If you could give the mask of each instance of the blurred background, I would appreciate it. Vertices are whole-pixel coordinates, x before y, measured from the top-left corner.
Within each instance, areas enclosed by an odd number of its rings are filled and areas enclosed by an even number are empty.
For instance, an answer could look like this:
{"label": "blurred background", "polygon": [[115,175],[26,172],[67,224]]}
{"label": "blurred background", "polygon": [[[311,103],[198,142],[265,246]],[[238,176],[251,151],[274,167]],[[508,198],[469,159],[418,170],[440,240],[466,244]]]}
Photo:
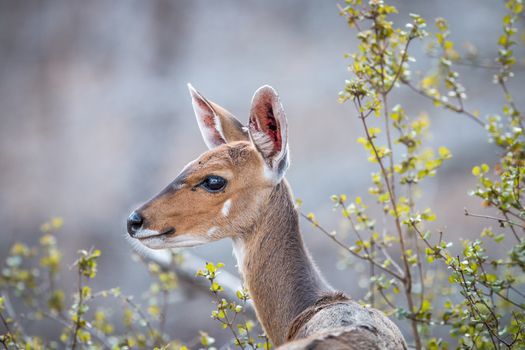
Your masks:
{"label": "blurred background", "polygon": [[[175,177],[184,165],[206,150],[194,118],[186,83],[190,82],[207,98],[224,106],[245,123],[253,91],[265,83],[278,89],[289,121],[292,164],[287,176],[297,197],[302,198],[305,211],[312,211],[329,228],[340,229],[339,215],[331,211],[330,194],[343,193],[370,201],[367,192],[372,165],[366,162],[367,155],[355,141],[361,131],[353,106],[337,104],[338,93],[349,75],[343,55],[356,49],[355,33],[338,14],[337,1],[222,1],[218,2],[154,0],[104,1],[0,1],[0,220],[0,257],[4,257],[14,241],[37,243],[40,224],[53,216],[63,217],[66,225],[58,237],[66,262],[74,261],[78,248],[98,247],[103,251],[94,290],[121,286],[124,293],[140,296],[151,283],[145,267],[131,260],[132,250],[124,238],[126,219],[132,209],[155,194]],[[476,182],[469,169],[481,162],[489,163],[497,157],[497,149],[486,142],[485,132],[466,117],[434,108],[431,103],[403,88],[395,91],[391,106],[400,102],[411,116],[427,112],[432,123],[429,145],[447,146],[453,155],[436,177],[425,182],[419,208],[432,207],[438,218],[435,229],[443,229],[446,236],[457,238],[478,234],[484,222],[463,216],[464,207],[480,212],[479,200],[469,197],[466,189],[474,188]],[[434,17],[447,17],[459,52],[467,42],[478,48],[481,57],[494,58],[505,10],[503,1],[477,0],[392,1],[401,14],[395,17],[396,26],[407,22],[409,13],[421,14],[432,25]],[[201,328],[222,341],[229,338],[210,318],[211,300],[207,292],[192,292],[190,287],[182,290],[169,310],[168,329],[173,337],[189,342]],[[366,294],[366,280],[356,281],[352,271],[337,269],[337,248],[303,221],[303,236],[317,263],[333,285],[358,298]],[[502,96],[492,83],[493,70],[468,67],[458,67],[469,97],[466,105],[483,116],[501,112]],[[236,273],[229,240],[190,250],[205,260],[225,262],[227,270]],[[425,53],[425,41],[414,44],[413,74],[433,68],[437,62]],[[519,103],[525,95],[523,74],[519,72],[509,85]],[[63,285],[73,285],[72,271],[63,271]]]}

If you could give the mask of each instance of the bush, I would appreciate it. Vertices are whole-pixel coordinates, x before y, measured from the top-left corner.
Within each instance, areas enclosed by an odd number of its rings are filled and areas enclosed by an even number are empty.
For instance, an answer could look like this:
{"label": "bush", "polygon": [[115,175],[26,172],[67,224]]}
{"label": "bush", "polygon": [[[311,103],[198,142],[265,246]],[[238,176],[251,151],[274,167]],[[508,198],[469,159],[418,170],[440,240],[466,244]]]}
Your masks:
{"label": "bush", "polygon": [[[372,174],[372,185],[368,191],[382,210],[385,218],[372,218],[367,215],[367,208],[360,196],[351,202],[346,195],[332,196],[334,205],[349,222],[356,239],[353,246],[341,241],[336,233],[323,228],[312,213],[303,216],[352,256],[370,264],[371,277],[370,290],[364,302],[372,304],[410,324],[414,345],[417,349],[455,348],[497,349],[525,346],[524,249],[525,208],[523,204],[523,183],[525,172],[525,138],[523,134],[523,114],[518,109],[507,86],[516,62],[512,49],[515,45],[516,21],[524,9],[520,0],[506,1],[507,14],[503,19],[503,32],[498,41],[497,72],[494,76],[494,84],[506,96],[501,115],[490,115],[484,118],[468,109],[465,102],[466,93],[453,63],[474,64],[476,57],[463,58],[455,48],[446,20],[440,17],[435,20],[435,33],[428,49],[429,55],[438,58],[438,66],[417,82],[410,74],[410,50],[415,41],[427,37],[426,20],[411,13],[412,22],[401,28],[395,28],[389,18],[398,12],[395,7],[373,0],[366,4],[359,0],[347,0],[346,7],[339,9],[351,28],[357,28],[357,37],[360,43],[358,52],[347,56],[352,60],[348,68],[354,75],[340,94],[340,101],[354,104],[363,132],[358,141],[369,155],[369,161],[377,165],[378,171]],[[496,215],[474,214],[466,210],[464,214],[496,221],[498,229],[486,228],[472,240],[463,239],[461,250],[452,250],[452,242],[446,241],[441,232],[433,233],[425,228],[427,223],[438,219],[430,208],[418,208],[415,190],[420,183],[435,175],[442,164],[453,155],[445,146],[434,149],[425,147],[424,135],[430,124],[427,116],[412,117],[398,103],[392,107],[392,89],[406,87],[432,101],[437,108],[444,108],[469,118],[487,131],[489,142],[500,149],[501,158],[491,167],[484,163],[472,169],[472,174],[478,178],[478,186],[470,193],[481,199],[484,206],[493,209]],[[503,240],[511,248],[505,256],[488,256],[487,241],[501,245]],[[443,329],[449,329],[454,345],[436,336]],[[384,122],[384,138],[380,128],[375,126]],[[385,222],[382,228],[377,222]]]}
{"label": "bush", "polygon": [[[79,257],[73,264],[77,277],[76,291],[72,298],[66,297],[66,292],[58,287],[59,273],[63,266],[61,254],[56,245],[56,233],[62,226],[62,219],[56,218],[41,226],[43,234],[40,238],[38,246],[31,247],[21,243],[14,244],[11,248],[0,275],[0,318],[6,331],[0,338],[0,342],[8,349],[81,348],[111,348],[115,349],[160,347],[168,343],[163,330],[165,315],[166,295],[178,286],[175,272],[163,270],[158,264],[151,262],[147,264],[153,281],[147,296],[149,307],[145,311],[129,296],[122,295],[118,287],[100,291],[92,291],[88,283],[97,275],[97,260],[101,254],[100,250],[82,250],[78,252]],[[37,321],[41,323],[51,323],[62,329],[59,339],[49,341],[38,336],[26,334],[23,325],[26,321]],[[109,318],[114,310],[104,309],[95,303],[102,298],[113,298],[123,305],[122,322],[125,330],[124,334],[115,334],[114,327]],[[13,308],[12,296],[18,304],[22,303],[26,308],[24,313],[16,312]],[[175,342],[171,348],[179,348]]]}
{"label": "bush", "polygon": [[[118,287],[100,291],[92,291],[89,284],[97,276],[97,261],[101,254],[100,250],[79,250],[77,259],[73,264],[77,277],[76,291],[72,297],[66,297],[67,292],[58,287],[60,270],[64,268],[56,237],[63,224],[62,219],[55,218],[41,226],[42,235],[37,246],[28,246],[19,242],[13,245],[1,271],[0,280],[0,319],[6,332],[0,335],[0,343],[7,349],[47,349],[52,348],[85,349],[165,349],[184,350],[189,348],[176,340],[171,340],[164,330],[168,309],[168,294],[174,292],[178,286],[177,276],[171,266],[164,266],[137,255],[135,259],[147,265],[152,281],[148,292],[140,303],[130,296],[123,295]],[[214,297],[216,308],[210,316],[235,337],[232,344],[244,349],[262,349],[269,350],[271,346],[266,337],[256,335],[255,321],[249,319],[245,311],[249,297],[247,291],[243,289],[236,292],[236,300],[228,300],[216,278],[224,264],[208,263],[195,274],[209,282],[209,289]],[[61,327],[60,339],[49,340],[37,335],[29,334],[24,330],[24,322],[37,321],[41,327],[45,323],[55,328]],[[199,349],[214,349],[214,338],[201,330],[196,336]],[[102,307],[99,300],[113,298],[118,303],[111,303],[112,307]],[[181,264],[182,256],[172,252],[171,262]],[[120,320],[114,313],[119,302],[123,310]],[[24,305],[24,312],[14,311],[14,305]],[[119,328],[112,322],[120,322]],[[120,334],[115,330],[124,328]]]}

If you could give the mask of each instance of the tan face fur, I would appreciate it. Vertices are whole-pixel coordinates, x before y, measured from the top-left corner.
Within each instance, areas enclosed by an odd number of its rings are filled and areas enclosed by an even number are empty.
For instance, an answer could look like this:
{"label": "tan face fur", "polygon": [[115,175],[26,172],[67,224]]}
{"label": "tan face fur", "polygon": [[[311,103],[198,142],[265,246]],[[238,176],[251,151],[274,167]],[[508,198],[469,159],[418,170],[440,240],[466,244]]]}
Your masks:
{"label": "tan face fur", "polygon": [[[220,146],[203,154],[196,160],[189,164],[169,186],[150,201],[145,204],[138,210],[144,218],[143,229],[158,232],[165,232],[174,228],[174,233],[157,237],[142,239],[138,238],[142,243],[151,248],[158,248],[191,246],[241,234],[253,224],[253,218],[246,213],[257,212],[257,205],[266,198],[274,184],[263,178],[263,161],[255,148],[249,142],[241,141]],[[210,175],[218,175],[227,180],[226,188],[216,193],[210,193],[199,185]]]}
{"label": "tan face fur", "polygon": [[[207,100],[190,86],[194,109],[203,138],[210,149],[185,167],[173,182],[152,199],[144,204],[131,214],[140,217],[140,227],[135,227],[131,232],[128,220],[128,230],[131,236],[146,246],[154,249],[195,246],[227,237],[235,238],[249,231],[254,224],[259,207],[267,201],[273,187],[281,180],[288,165],[287,152],[286,121],[276,93],[271,87],[263,87],[257,91],[252,102],[252,109],[249,126],[245,128],[228,112],[217,105]],[[210,192],[204,185],[209,176],[218,176],[226,180],[226,184],[220,191]]]}

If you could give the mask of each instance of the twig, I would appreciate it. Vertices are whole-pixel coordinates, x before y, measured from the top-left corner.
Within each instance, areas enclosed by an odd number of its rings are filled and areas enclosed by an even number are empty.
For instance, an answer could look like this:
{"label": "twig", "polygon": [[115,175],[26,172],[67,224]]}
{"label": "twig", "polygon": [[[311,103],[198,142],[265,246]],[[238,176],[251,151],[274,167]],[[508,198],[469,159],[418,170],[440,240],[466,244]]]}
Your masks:
{"label": "twig", "polygon": [[[7,332],[11,337],[12,340],[14,344],[17,349],[21,349],[17,342],[14,334],[10,328],[10,327],[7,321],[4,317],[4,316],[0,311],[0,316],[2,323],[4,326]],[[4,298],[4,305],[5,309],[12,319],[14,320],[14,317],[11,315],[14,315],[14,309],[13,311],[8,297],[6,292],[6,294],[1,293]],[[15,321],[15,325],[19,326],[20,328],[20,323]],[[2,342],[3,346],[7,349],[6,343]]]}
{"label": "twig", "polygon": [[457,113],[466,115],[479,125],[485,128],[485,123],[482,121],[472,113],[464,109],[465,108],[458,107],[450,103],[428,94],[423,90],[416,87],[408,80],[402,78],[399,80],[412,90],[418,94],[426,98],[438,103],[442,104],[445,108]]}
{"label": "twig", "polygon": [[[144,250],[142,256],[148,260],[156,263],[164,269],[173,269],[182,280],[200,289],[207,291],[209,290],[208,284],[203,280],[194,278],[196,271],[206,265],[206,261],[195,255],[184,251],[182,262],[178,263],[173,260],[171,250],[147,250]],[[220,274],[216,277],[217,282],[225,289],[223,291],[228,299],[236,299],[236,293],[238,289],[242,287],[242,283],[240,279],[223,269]],[[246,310],[250,312],[250,317],[255,316],[255,310],[252,302],[248,301],[246,305]]]}
{"label": "twig", "polygon": [[[44,310],[43,309],[42,307],[39,307],[39,310],[41,310],[43,316],[47,317],[48,319],[53,320],[65,327],[71,330],[73,330],[71,324],[68,323],[67,320],[63,319],[60,317]],[[89,334],[90,333],[100,341],[105,348],[109,349],[113,348],[112,347],[107,338],[104,334],[97,329],[96,328],[92,328],[90,329],[89,330]]]}
{"label": "twig", "polygon": [[[482,63],[471,60],[466,61],[462,59],[455,59],[457,60],[453,60],[453,64],[460,65],[473,68],[478,68],[490,70],[499,70],[501,67],[497,65]],[[434,54],[430,52],[427,52],[427,56],[434,59],[441,59],[442,56]],[[525,69],[525,66],[519,66],[514,68],[520,68],[517,70],[521,70]],[[487,57],[483,59],[487,60],[485,61],[492,61],[494,60]]]}
{"label": "twig", "polygon": [[[402,58],[399,67],[393,80],[389,88],[385,91],[384,92],[385,95],[389,93],[393,88],[398,79],[399,78],[403,68],[403,66],[406,62],[408,58],[408,49],[411,42],[414,38],[415,37],[409,36],[406,43],[404,48]],[[413,31],[415,30],[415,26],[412,30]]]}
{"label": "twig", "polygon": [[513,112],[517,114],[519,125],[523,130],[524,126],[522,122],[523,118],[523,116],[517,107],[511,94],[507,87],[506,82],[502,79],[498,79],[500,85],[505,95],[505,97],[509,103],[513,110]]}
{"label": "twig", "polygon": [[134,311],[140,316],[142,321],[144,321],[144,323],[151,335],[155,335],[155,331],[152,326],[150,322],[148,317],[147,317],[139,306],[133,302],[131,298],[126,296],[122,296],[121,299],[123,302],[131,306]]}
{"label": "twig", "polygon": [[308,221],[315,227],[317,228],[328,237],[337,244],[344,249],[354,256],[362,260],[368,261],[372,263],[379,268],[390,275],[401,281],[403,280],[403,277],[395,272],[388,269],[378,263],[373,259],[369,256],[361,256],[335,237],[317,222],[312,220],[308,216],[301,212],[300,213],[301,217],[305,218]]}
{"label": "twig", "polygon": [[403,270],[391,256],[388,252],[385,246],[380,243],[376,245],[385,257],[396,269],[399,273],[401,275],[403,274]]}
{"label": "twig", "polygon": [[[373,281],[375,274],[374,264],[370,261],[370,281],[369,286],[371,298],[371,303],[374,307],[374,285]],[[362,242],[364,242],[349,212],[348,215],[344,215],[348,220],[354,233],[358,239]],[[363,245],[366,254],[373,259],[374,253],[374,249],[375,245],[373,240],[371,238],[371,253],[365,245]],[[344,209],[344,203],[340,198],[337,203]]]}
{"label": "twig", "polygon": [[517,330],[516,335],[513,340],[511,344],[510,343],[511,348],[516,342],[519,338],[520,336],[523,332],[525,328],[524,329],[523,324],[520,324],[519,319],[515,312],[512,312],[512,314],[514,317],[516,321],[516,323],[519,327],[518,332]]}
{"label": "twig", "polygon": [[1,293],[2,298],[3,296],[5,310],[10,318],[14,320],[14,324],[18,330],[22,335],[25,338],[26,333],[23,326],[21,320],[17,319],[17,315],[12,305],[8,290],[5,290],[5,293]]}
{"label": "twig", "polygon": [[82,312],[81,310],[83,305],[82,306],[83,301],[82,280],[82,274],[81,269],[82,268],[78,267],[78,279],[77,283],[78,293],[78,298],[76,314],[76,320],[74,323],[74,330],[72,334],[72,341],[71,350],[75,350],[77,345],[77,338],[78,332],[80,328],[80,324]]}
{"label": "twig", "polygon": [[[470,213],[467,209],[468,208],[464,208],[464,215],[466,216],[470,216],[479,218],[483,218],[497,221],[503,228],[503,224],[506,223],[510,225],[517,226],[523,229],[525,229],[525,225],[520,224],[512,221],[507,218],[500,218],[488,215]],[[513,229],[513,233],[518,241],[520,240],[515,231]]]}
{"label": "twig", "polygon": [[[469,290],[469,284],[466,279],[464,273],[462,269],[457,269],[460,275],[462,280],[461,285],[464,291],[464,295],[469,302],[469,306],[473,312],[471,313],[476,313],[479,319],[480,319],[487,330],[496,349],[499,349],[499,344],[493,339],[496,338],[500,342],[504,344],[509,348],[509,344],[499,337],[492,327],[488,324],[483,315],[476,306],[477,302],[473,299],[472,294]],[[474,288],[474,291],[478,297],[479,302],[481,302],[489,311],[493,319],[496,323],[496,331],[498,328],[497,318],[492,310],[479,295],[475,286],[475,283],[471,283]],[[459,256],[457,256],[458,265],[461,264]]]}
{"label": "twig", "polygon": [[[415,306],[412,297],[412,278],[410,268],[406,254],[406,246],[404,241],[403,232],[397,208],[397,201],[395,193],[389,180],[389,177],[384,165],[370,134],[365,119],[360,118],[366,134],[367,139],[370,144],[375,156],[375,158],[379,165],[385,182],[394,213],[394,219],[398,234],[399,242],[402,252],[402,259],[404,268],[403,285],[405,290],[405,294],[410,312],[414,312]],[[419,337],[419,332],[416,325],[412,323],[412,328],[416,343],[416,349],[422,349],[421,341]],[[360,98],[358,96],[354,101],[357,101],[356,106],[362,117],[362,108]]]}
{"label": "twig", "polygon": [[[217,318],[218,321],[227,326],[227,328],[231,331],[233,336],[234,336],[236,343],[237,346],[241,347],[242,350],[245,350],[245,348],[239,337],[237,333],[233,327],[233,322],[234,324],[237,314],[238,313],[235,314],[234,319],[230,322],[229,318],[228,317],[228,312],[224,312],[224,315],[225,321],[221,320],[222,319]],[[219,296],[217,291],[213,290],[212,292],[213,294],[216,299],[217,305],[221,305],[221,299]]]}
{"label": "twig", "polygon": [[[4,317],[2,313],[0,311],[0,319],[5,328],[7,332],[7,334],[9,334],[16,348],[18,349],[20,348],[16,341],[14,334],[11,330],[7,321]],[[2,343],[6,350],[7,349],[8,349],[6,344],[3,341]]]}
{"label": "twig", "polygon": [[[417,227],[415,223],[411,223],[411,225],[421,238],[427,247],[433,250],[435,253],[441,260],[446,261],[447,259],[440,251],[436,252],[435,247],[426,239],[422,233]],[[496,296],[497,295],[504,300],[517,307],[523,310],[525,310],[525,306],[523,306],[515,302],[509,298],[499,292],[495,291]],[[451,268],[454,269],[455,272],[459,272],[457,268],[453,265],[446,264]],[[482,281],[480,281],[484,286],[489,287],[486,282]]]}

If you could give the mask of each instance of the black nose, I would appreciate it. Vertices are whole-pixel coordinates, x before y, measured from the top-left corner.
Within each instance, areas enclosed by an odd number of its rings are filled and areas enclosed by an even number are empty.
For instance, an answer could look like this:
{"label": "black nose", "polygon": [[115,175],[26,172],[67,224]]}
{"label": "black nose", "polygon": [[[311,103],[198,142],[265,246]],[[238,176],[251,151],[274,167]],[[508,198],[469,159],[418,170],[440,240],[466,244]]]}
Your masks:
{"label": "black nose", "polygon": [[127,224],[127,230],[130,236],[134,237],[137,231],[141,228],[143,223],[143,219],[141,215],[135,211],[131,213],[132,214],[128,217]]}

